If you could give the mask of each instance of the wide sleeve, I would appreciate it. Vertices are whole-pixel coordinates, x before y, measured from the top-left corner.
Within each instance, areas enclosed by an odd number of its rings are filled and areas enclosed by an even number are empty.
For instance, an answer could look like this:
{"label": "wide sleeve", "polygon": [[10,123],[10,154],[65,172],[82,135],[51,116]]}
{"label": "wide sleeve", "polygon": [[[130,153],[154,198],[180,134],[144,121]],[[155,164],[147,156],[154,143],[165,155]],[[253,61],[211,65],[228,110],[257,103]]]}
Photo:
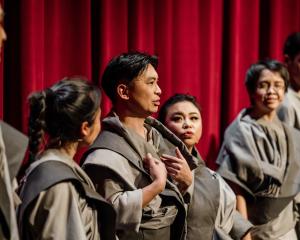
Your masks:
{"label": "wide sleeve", "polygon": [[41,192],[31,210],[28,220],[29,226],[25,226],[25,230],[31,232],[25,235],[33,237],[37,239],[53,239],[67,240],[74,239],[83,240],[87,239],[86,233],[81,214],[79,210],[78,201],[79,196],[75,188],[71,183],[64,182],[55,185],[46,191]]}
{"label": "wide sleeve", "polygon": [[[236,159],[234,155],[229,152],[226,146],[226,142],[225,144],[224,142],[221,148],[216,162],[219,166],[217,173],[221,175],[226,180],[238,185],[240,187],[244,190],[252,195],[252,192],[246,184],[240,177],[239,179],[239,175],[248,175],[247,170],[247,168],[242,168],[241,167],[242,171],[237,173],[237,169],[236,168],[238,159]],[[240,152],[243,150],[239,150]]]}
{"label": "wide sleeve", "polygon": [[139,229],[142,217],[142,189],[133,190],[125,191],[121,183],[117,181],[113,178],[106,180],[102,186],[97,186],[97,188],[103,188],[104,192],[104,198],[111,202],[117,212],[117,228],[119,229],[139,231]]}
{"label": "wide sleeve", "polygon": [[235,210],[233,214],[233,226],[230,232],[230,236],[234,239],[242,239],[253,227],[253,225],[246,219],[236,210]]}
{"label": "wide sleeve", "polygon": [[88,156],[85,162],[84,169],[95,185],[98,192],[108,201],[112,204],[117,213],[116,225],[118,230],[132,230],[138,232],[140,227],[143,212],[142,203],[142,188],[138,188],[135,186],[136,174],[125,158],[118,154],[109,150],[102,150],[102,149],[94,152]]}
{"label": "wide sleeve", "polygon": [[217,179],[219,183],[219,189],[220,193],[219,206],[217,215],[216,220],[216,226],[222,229],[227,233],[229,233],[232,228],[233,224],[233,216],[236,206],[236,197],[232,190],[231,189],[221,177],[221,176],[216,173],[214,173],[214,175]]}

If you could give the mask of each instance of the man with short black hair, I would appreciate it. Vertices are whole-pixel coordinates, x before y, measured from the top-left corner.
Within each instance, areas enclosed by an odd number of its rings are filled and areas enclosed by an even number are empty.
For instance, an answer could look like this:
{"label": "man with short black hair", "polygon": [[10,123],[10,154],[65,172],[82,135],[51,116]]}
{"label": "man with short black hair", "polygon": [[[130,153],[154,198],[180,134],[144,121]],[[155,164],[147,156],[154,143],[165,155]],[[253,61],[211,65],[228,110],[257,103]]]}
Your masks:
{"label": "man with short black hair", "polygon": [[[117,211],[117,230],[119,239],[142,239],[158,239],[163,240],[176,239],[180,240],[185,238],[185,220],[186,216],[185,203],[189,201],[186,193],[192,182],[192,174],[186,159],[191,155],[183,148],[181,153],[172,143],[165,140],[166,136],[162,136],[159,129],[162,125],[158,125],[156,120],[148,117],[159,110],[161,90],[158,85],[158,76],[156,69],[158,64],[157,57],[142,53],[135,52],[123,54],[113,59],[105,69],[102,79],[102,87],[113,103],[113,107],[109,116],[103,120],[103,130],[87,153],[87,157],[84,163],[84,168],[95,184],[99,192],[112,203]],[[183,161],[177,173],[167,178],[167,171],[165,165],[160,159],[161,153],[168,158]],[[190,157],[190,165],[193,166],[193,158]]]}

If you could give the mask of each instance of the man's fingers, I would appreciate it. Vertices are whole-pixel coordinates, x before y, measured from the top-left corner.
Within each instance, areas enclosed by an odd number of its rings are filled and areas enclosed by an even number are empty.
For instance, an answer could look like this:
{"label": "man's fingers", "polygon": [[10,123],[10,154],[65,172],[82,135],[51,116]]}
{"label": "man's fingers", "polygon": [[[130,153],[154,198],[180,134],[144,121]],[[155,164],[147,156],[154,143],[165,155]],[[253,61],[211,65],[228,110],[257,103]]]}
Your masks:
{"label": "man's fingers", "polygon": [[145,164],[149,166],[154,164],[159,165],[160,163],[164,163],[160,160],[155,158],[149,153],[147,153],[145,158],[144,159]]}
{"label": "man's fingers", "polygon": [[157,166],[160,162],[159,160],[155,159],[154,162]]}
{"label": "man's fingers", "polygon": [[152,153],[147,153],[146,156],[146,158],[151,159],[153,158],[151,154]]}

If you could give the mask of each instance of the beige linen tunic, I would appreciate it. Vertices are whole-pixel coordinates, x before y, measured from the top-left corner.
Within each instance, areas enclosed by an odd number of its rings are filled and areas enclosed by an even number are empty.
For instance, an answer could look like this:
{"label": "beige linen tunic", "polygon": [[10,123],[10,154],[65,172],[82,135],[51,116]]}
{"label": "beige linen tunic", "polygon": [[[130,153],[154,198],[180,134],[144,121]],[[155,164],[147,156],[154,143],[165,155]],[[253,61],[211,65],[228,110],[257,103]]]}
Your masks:
{"label": "beige linen tunic", "polygon": [[[299,148],[293,143],[299,135],[296,131],[284,125],[277,118],[271,123],[253,119],[248,114],[248,110],[243,110],[225,132],[224,142],[220,151],[217,161],[220,165],[218,171],[223,177],[240,186],[246,193],[247,204],[249,219],[255,225],[252,231],[252,239],[297,239],[295,233],[294,228],[296,221],[296,214],[293,208],[293,198],[299,190],[299,164],[295,157],[299,154]],[[262,223],[262,217],[266,213],[260,204],[256,202],[256,198],[270,199],[267,201],[283,201],[279,199],[291,199],[289,203],[282,209],[278,216],[266,222]],[[267,206],[269,212],[271,207]],[[273,208],[273,212],[277,210]]]}
{"label": "beige linen tunic", "polygon": [[[93,240],[100,239],[97,222],[97,212],[88,205],[86,201],[71,182],[61,182],[40,193],[34,203],[28,206],[26,214],[18,220],[19,225],[24,224],[23,227],[22,239],[58,239],[62,240],[66,239],[87,240]],[[89,186],[94,189],[93,184],[85,173],[71,158],[57,150],[49,149],[42,154],[37,162],[32,164],[26,173],[27,177],[34,168],[43,162],[48,161],[60,161],[71,167],[76,175]],[[23,184],[26,185],[26,180]]]}

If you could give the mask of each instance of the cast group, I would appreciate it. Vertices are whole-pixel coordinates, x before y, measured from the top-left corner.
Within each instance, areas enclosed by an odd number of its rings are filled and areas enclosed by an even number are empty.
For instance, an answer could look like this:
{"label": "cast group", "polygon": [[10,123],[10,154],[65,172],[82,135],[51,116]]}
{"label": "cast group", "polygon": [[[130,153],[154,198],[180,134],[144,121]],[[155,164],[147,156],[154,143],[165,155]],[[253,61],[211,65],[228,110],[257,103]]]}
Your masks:
{"label": "cast group", "polygon": [[[107,65],[101,78],[101,87],[112,103],[112,111],[101,121],[101,93],[99,88],[82,77],[68,77],[43,90],[32,93],[29,97],[28,146],[27,137],[2,121],[0,127],[0,239],[27,240],[37,239],[120,240],[177,240],[244,239],[295,240],[300,233],[298,224],[300,208],[300,33],[293,33],[287,39],[283,48],[284,63],[274,60],[263,60],[252,64],[245,75],[245,85],[251,103],[249,107],[242,110],[226,130],[221,148],[216,160],[218,167],[216,172],[208,168],[195,147],[201,137],[202,131],[201,111],[195,97],[188,94],[175,94],[160,106],[161,91],[157,75],[158,57],[141,52],[127,52],[114,57]],[[22,178],[17,183],[16,178],[27,148],[29,153]],[[80,147],[87,147],[79,165],[73,158]],[[1,43],[6,37],[4,30],[1,26],[0,37]],[[158,111],[158,119],[150,117]]]}

